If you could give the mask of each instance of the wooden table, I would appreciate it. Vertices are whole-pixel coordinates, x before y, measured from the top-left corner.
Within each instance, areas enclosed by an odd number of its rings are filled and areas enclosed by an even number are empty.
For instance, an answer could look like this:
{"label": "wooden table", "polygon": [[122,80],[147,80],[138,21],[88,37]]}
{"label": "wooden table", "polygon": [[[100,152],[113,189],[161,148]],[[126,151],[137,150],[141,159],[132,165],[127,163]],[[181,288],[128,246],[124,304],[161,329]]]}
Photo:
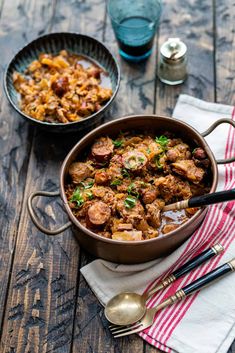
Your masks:
{"label": "wooden table", "polygon": [[[56,191],[59,184],[58,175],[61,163],[68,152],[78,139],[78,135],[70,136],[52,136],[30,126],[14,112],[1,89],[0,100],[0,136],[1,172],[0,216],[0,297],[1,353],[42,353],[47,352],[66,353],[70,352],[83,353],[152,353],[158,351],[134,335],[124,339],[116,340],[112,339],[101,306],[80,274],[79,269],[92,259],[80,248],[69,230],[55,237],[49,237],[38,231],[30,220],[26,205],[27,197],[32,191],[41,190]],[[0,41],[1,55],[0,70],[2,79],[5,67],[13,55],[26,43],[39,35],[54,31],[75,31],[92,35],[101,40],[115,53],[119,62],[122,74],[121,86],[109,119],[132,113],[152,113],[170,115],[180,93],[186,93],[209,101],[235,104],[235,0],[196,1],[192,0],[165,0],[160,30],[156,38],[153,53],[146,63],[131,65],[120,59],[108,17],[105,8],[105,1],[99,0],[0,0]],[[170,87],[162,84],[156,77],[156,69],[158,48],[167,38],[177,35],[187,43],[189,58],[189,78],[182,86]],[[44,222],[52,227],[59,221],[61,225],[66,219],[59,199],[52,203],[40,198],[36,203],[39,215]],[[235,346],[228,351],[235,352]],[[39,207],[46,211],[40,213]]]}

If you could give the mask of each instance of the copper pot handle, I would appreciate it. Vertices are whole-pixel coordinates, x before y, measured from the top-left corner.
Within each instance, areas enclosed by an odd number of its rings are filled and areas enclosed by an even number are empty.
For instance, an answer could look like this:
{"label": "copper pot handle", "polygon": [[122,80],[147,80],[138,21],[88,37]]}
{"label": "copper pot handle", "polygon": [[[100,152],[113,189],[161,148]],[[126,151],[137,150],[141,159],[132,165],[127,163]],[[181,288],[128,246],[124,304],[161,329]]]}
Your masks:
{"label": "copper pot handle", "polygon": [[[231,119],[225,118],[223,118],[218,120],[210,126],[207,130],[200,134],[204,137],[210,134],[215,128],[223,123],[227,123],[231,125],[235,128],[235,121],[234,121]],[[227,159],[222,159],[216,160],[217,164],[225,164],[230,163],[235,161],[235,156]]]}
{"label": "copper pot handle", "polygon": [[59,228],[57,229],[51,230],[46,228],[42,225],[40,223],[38,219],[35,214],[35,212],[33,208],[33,199],[38,196],[47,196],[52,197],[59,196],[60,194],[58,191],[54,192],[47,192],[41,191],[37,191],[33,193],[28,197],[28,199],[27,204],[29,213],[33,222],[38,229],[44,233],[51,236],[56,235],[62,232],[71,226],[72,224],[70,221],[65,224]]}

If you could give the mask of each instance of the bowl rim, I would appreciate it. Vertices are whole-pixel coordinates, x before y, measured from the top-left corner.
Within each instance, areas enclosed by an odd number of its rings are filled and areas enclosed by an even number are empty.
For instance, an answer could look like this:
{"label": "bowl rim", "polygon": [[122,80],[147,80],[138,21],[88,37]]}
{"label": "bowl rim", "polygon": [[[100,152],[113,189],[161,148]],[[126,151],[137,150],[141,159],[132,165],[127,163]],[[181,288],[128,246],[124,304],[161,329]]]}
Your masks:
{"label": "bowl rim", "polygon": [[[28,119],[34,123],[37,123],[43,126],[65,126],[67,127],[79,123],[81,123],[96,117],[101,113],[106,111],[109,106],[113,101],[117,94],[120,84],[121,77],[120,68],[116,58],[112,53],[107,47],[107,46],[97,39],[91,36],[84,34],[76,32],[54,32],[48,33],[37,37],[22,47],[17,52],[12,58],[6,68],[4,73],[3,84],[4,90],[8,100],[14,109],[22,116]],[[55,36],[59,35],[72,35],[78,37],[83,37],[94,41],[103,47],[108,53],[111,57],[114,62],[115,66],[117,70],[117,81],[115,89],[111,97],[101,109],[89,116],[81,120],[67,123],[54,123],[44,122],[33,118],[23,112],[12,100],[8,89],[7,80],[8,73],[11,66],[18,56],[26,50],[27,48],[41,39],[46,39]],[[96,61],[93,59],[87,55],[91,60]]]}
{"label": "bowl rim", "polygon": [[142,114],[138,115],[130,115],[119,118],[116,119],[103,124],[100,126],[94,129],[83,137],[69,152],[65,158],[61,167],[60,172],[60,195],[67,214],[74,225],[81,231],[95,239],[104,242],[112,244],[120,244],[128,246],[139,246],[144,244],[148,244],[152,242],[157,242],[163,239],[169,239],[175,236],[177,232],[182,231],[193,223],[195,219],[200,218],[198,217],[207,210],[207,206],[199,209],[190,219],[173,231],[168,233],[163,236],[159,236],[155,238],[137,241],[127,241],[117,240],[106,238],[100,235],[93,232],[81,224],[76,218],[73,214],[68,204],[67,198],[65,194],[64,185],[64,177],[67,164],[70,162],[70,158],[79,147],[82,144],[91,137],[97,136],[104,128],[120,122],[124,122],[133,119],[143,118],[152,120],[157,118],[166,119],[169,121],[174,122],[175,121],[183,127],[187,126],[186,127],[192,130],[199,140],[203,141],[204,147],[205,147],[211,162],[212,171],[213,173],[212,184],[210,189],[210,193],[215,191],[218,184],[218,167],[214,155],[205,139],[195,128],[188,124],[178,119],[164,116],[156,114]]}

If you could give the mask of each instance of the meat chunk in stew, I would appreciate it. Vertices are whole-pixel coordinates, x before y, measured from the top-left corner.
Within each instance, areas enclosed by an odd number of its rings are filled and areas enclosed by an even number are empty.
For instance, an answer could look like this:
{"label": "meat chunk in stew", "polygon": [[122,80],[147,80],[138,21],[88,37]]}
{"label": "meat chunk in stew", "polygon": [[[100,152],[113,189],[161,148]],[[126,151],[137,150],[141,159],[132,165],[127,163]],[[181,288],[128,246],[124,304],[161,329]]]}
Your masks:
{"label": "meat chunk in stew", "polygon": [[144,208],[139,200],[136,199],[135,202],[134,206],[132,208],[128,207],[128,204],[126,200],[128,198],[123,198],[117,202],[117,210],[124,220],[128,223],[134,224],[132,225],[135,226],[143,219],[144,215]]}
{"label": "meat chunk in stew", "polygon": [[109,176],[107,172],[103,171],[97,171],[95,174],[95,181],[97,185],[105,185],[107,184],[109,180]]}
{"label": "meat chunk in stew", "polygon": [[75,162],[70,166],[69,171],[69,173],[71,177],[74,184],[78,184],[87,178],[92,176],[93,170],[93,169],[89,164],[81,162]]}
{"label": "meat chunk in stew", "polygon": [[168,175],[165,177],[161,177],[155,180],[155,184],[156,186],[159,190],[160,194],[167,204],[168,203],[173,202],[177,199],[187,199],[191,197],[192,195],[189,183],[186,181],[181,180],[180,178],[173,175]]}
{"label": "meat chunk in stew", "polygon": [[65,94],[68,89],[69,85],[69,82],[68,77],[61,77],[52,83],[51,87],[53,91],[54,91],[57,96],[61,97]]}
{"label": "meat chunk in stew", "polygon": [[112,239],[117,240],[124,241],[122,240],[129,241],[138,241],[142,240],[142,232],[140,231],[130,231],[124,230],[126,231],[122,231],[113,233],[112,238]]}
{"label": "meat chunk in stew", "polygon": [[176,145],[169,149],[168,148],[167,155],[167,159],[172,162],[175,162],[179,160],[186,159],[190,159],[191,155],[191,152],[189,151],[189,147],[187,144],[181,143],[180,144],[176,144]]}
{"label": "meat chunk in stew", "polygon": [[156,188],[148,188],[150,189],[143,190],[142,195],[143,193],[142,199],[145,205],[146,204],[150,204],[150,203],[154,202],[154,201],[157,197],[158,196],[158,192]]}
{"label": "meat chunk in stew", "polygon": [[198,183],[203,179],[205,172],[202,168],[196,166],[193,160],[181,160],[174,163],[172,163],[172,170],[178,174],[185,177],[187,179],[192,182],[197,184]]}
{"label": "meat chunk in stew", "polygon": [[175,230],[176,229],[180,226],[179,224],[175,224],[171,223],[173,224],[168,224],[163,226],[162,231],[163,234],[166,234],[170,232]]}
{"label": "meat chunk in stew", "polygon": [[159,199],[158,199],[153,202],[154,203],[148,204],[146,206],[147,214],[146,218],[148,222],[152,227],[157,228],[160,226],[161,222],[161,210],[164,206],[165,202]]}

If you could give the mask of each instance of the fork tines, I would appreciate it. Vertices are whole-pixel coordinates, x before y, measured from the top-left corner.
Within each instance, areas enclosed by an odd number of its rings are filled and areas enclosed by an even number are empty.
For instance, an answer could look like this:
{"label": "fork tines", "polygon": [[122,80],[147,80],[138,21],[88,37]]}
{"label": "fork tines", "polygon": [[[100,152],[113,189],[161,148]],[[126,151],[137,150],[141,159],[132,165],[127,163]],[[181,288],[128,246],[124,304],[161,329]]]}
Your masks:
{"label": "fork tines", "polygon": [[143,324],[139,322],[138,322],[131,325],[125,326],[120,326],[116,325],[110,326],[111,333],[115,336],[113,337],[119,337],[131,334],[137,332],[139,332],[143,330]]}

